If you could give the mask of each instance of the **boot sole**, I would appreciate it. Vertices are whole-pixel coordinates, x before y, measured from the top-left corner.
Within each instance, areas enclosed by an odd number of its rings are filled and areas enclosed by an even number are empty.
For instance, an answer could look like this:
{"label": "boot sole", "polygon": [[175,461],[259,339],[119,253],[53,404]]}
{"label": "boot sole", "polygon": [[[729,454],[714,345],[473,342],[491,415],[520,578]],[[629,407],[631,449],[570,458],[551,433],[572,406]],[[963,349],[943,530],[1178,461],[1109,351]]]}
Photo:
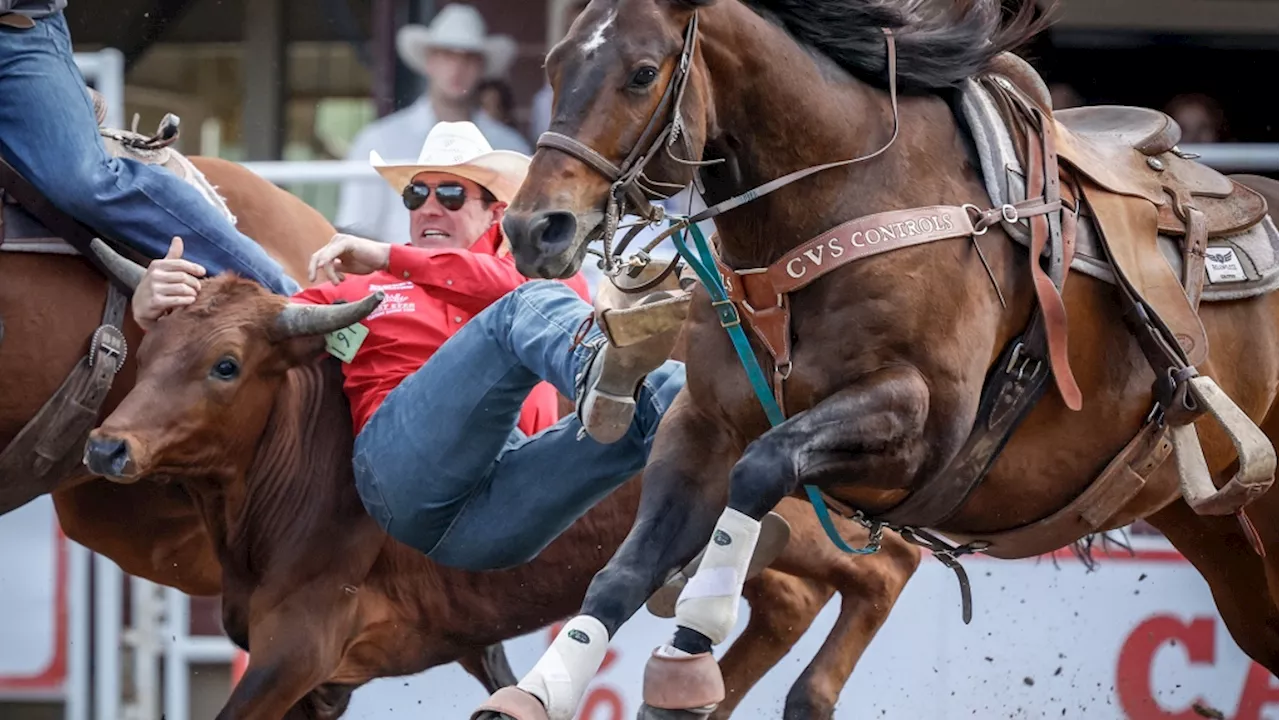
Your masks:
{"label": "boot sole", "polygon": [[590,436],[599,443],[608,444],[616,442],[626,435],[631,426],[635,410],[635,401],[633,396],[616,394],[602,389],[599,382],[595,389],[590,392],[583,405],[580,420]]}

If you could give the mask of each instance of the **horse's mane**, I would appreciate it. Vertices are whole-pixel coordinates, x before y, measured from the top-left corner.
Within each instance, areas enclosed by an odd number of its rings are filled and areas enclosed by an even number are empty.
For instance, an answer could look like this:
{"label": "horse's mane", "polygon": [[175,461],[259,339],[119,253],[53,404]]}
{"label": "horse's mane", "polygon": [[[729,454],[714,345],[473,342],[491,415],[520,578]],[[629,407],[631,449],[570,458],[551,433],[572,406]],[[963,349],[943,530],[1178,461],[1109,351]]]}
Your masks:
{"label": "horse's mane", "polygon": [[818,51],[855,76],[878,87],[887,87],[887,63],[886,42],[881,27],[893,30],[896,42],[898,87],[904,91],[931,91],[955,86],[968,77],[981,73],[994,56],[1021,46],[1049,25],[1049,10],[1037,15],[1034,0],[1019,0],[1017,9],[1006,15],[999,0],[741,0],[745,5],[786,30],[796,41]]}

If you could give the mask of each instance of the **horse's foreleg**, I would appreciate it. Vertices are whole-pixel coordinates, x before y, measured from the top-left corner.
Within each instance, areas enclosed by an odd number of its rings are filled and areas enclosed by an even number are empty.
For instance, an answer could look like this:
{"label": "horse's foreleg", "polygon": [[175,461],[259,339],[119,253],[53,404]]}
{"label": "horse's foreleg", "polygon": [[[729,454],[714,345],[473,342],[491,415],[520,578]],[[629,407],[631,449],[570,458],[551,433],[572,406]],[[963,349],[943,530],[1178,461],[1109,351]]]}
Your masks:
{"label": "horse's foreleg", "polygon": [[[589,587],[580,614],[566,623],[536,666],[518,682],[519,689],[537,698],[551,720],[572,719],[587,685],[602,663],[609,640],[673,571],[691,561],[706,540],[726,499],[728,471],[739,450],[728,435],[691,406],[687,392],[681,392],[665,415],[646,466],[639,509],[631,531],[607,565],[596,574]],[[495,695],[473,718],[512,717],[528,720],[527,702],[509,692]],[[503,714],[486,708],[501,708]]]}
{"label": "horse's foreleg", "polygon": [[[740,596],[764,515],[802,484],[827,485],[829,480],[844,481],[865,477],[912,478],[925,454],[922,439],[929,403],[928,387],[919,372],[909,367],[891,367],[872,373],[803,413],[798,414],[753,442],[731,472],[729,504],[719,518],[696,575],[690,580],[677,603],[678,628],[671,642],[657,651],[646,666],[644,717],[661,718],[694,716],[723,697],[722,680],[710,646],[723,642],[736,624]],[[669,712],[675,708],[689,712],[685,715]]]}
{"label": "horse's foreleg", "polygon": [[845,482],[868,477],[909,479],[915,474],[924,455],[923,432],[929,405],[928,387],[919,372],[909,367],[892,367],[873,373],[781,424],[752,443],[731,472],[729,504],[719,520],[697,574],[689,582],[676,606],[679,628],[671,645],[677,650],[692,655],[708,653],[712,645],[723,641],[735,624],[746,568],[759,532],[761,518],[783,498],[805,484],[826,485],[828,481]]}

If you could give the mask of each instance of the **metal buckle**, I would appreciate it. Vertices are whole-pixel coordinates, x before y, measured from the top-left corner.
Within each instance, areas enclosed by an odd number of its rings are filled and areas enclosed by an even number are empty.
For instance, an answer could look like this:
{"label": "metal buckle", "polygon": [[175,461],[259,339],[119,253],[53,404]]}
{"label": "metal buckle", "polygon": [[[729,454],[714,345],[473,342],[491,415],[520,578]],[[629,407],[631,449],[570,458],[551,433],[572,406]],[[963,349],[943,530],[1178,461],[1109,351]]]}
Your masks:
{"label": "metal buckle", "polygon": [[1028,376],[1027,370],[1028,366],[1034,363],[1034,367],[1030,371],[1029,376],[1034,376],[1039,373],[1043,365],[1043,361],[1028,357],[1023,357],[1022,353],[1024,345],[1020,340],[1014,347],[1004,372],[1008,375],[1013,374],[1015,365],[1018,365],[1017,369],[1016,380],[1021,381]]}
{"label": "metal buckle", "polygon": [[113,325],[106,324],[98,327],[92,336],[88,356],[88,364],[92,369],[96,364],[98,355],[101,353],[109,358],[114,357],[116,361],[116,369],[112,372],[118,372],[122,369],[127,357],[127,342],[122,332]]}
{"label": "metal buckle", "polygon": [[1002,218],[1009,223],[1015,223],[1019,220],[1018,210],[1013,205],[1005,203],[1000,209]]}
{"label": "metal buckle", "polygon": [[973,213],[970,217],[971,223],[975,229],[972,235],[975,237],[983,235],[988,231],[988,227],[984,226],[978,229],[978,221],[982,219],[984,214],[982,210],[975,205],[966,203],[960,206],[962,210],[968,211],[972,210]]}
{"label": "metal buckle", "polygon": [[726,328],[736,326],[741,324],[740,316],[732,299],[728,299],[721,301],[713,301],[711,304],[716,311],[722,326]]}

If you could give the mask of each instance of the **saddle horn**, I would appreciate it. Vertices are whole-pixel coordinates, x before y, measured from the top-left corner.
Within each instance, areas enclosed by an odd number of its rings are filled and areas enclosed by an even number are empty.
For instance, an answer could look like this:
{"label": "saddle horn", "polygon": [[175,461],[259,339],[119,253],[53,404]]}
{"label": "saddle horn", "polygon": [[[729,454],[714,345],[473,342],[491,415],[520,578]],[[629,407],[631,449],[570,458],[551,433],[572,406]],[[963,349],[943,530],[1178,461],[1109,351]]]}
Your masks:
{"label": "saddle horn", "polygon": [[273,339],[278,341],[295,337],[321,335],[347,327],[367,317],[380,303],[384,296],[381,291],[370,294],[358,302],[333,305],[310,305],[288,304],[277,317]]}
{"label": "saddle horn", "polygon": [[119,254],[99,238],[93,238],[90,243],[90,248],[108,273],[115,279],[132,291],[136,289],[145,272],[145,268]]}

